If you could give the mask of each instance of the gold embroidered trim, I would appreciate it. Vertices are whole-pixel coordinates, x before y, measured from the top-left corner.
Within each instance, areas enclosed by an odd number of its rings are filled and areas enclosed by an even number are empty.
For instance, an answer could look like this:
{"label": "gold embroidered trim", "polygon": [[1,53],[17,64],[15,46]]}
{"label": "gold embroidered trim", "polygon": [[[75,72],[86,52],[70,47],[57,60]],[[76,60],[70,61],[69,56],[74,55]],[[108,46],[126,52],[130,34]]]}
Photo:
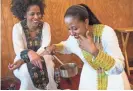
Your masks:
{"label": "gold embroidered trim", "polygon": [[59,44],[54,44],[56,47],[56,51],[62,51],[64,49],[64,45],[61,43],[57,43]]}
{"label": "gold embroidered trim", "polygon": [[102,68],[106,71],[107,71],[112,67],[114,66],[115,62],[115,61],[112,57],[100,50],[99,51],[99,52],[97,56],[93,62],[96,66],[97,65]]}
{"label": "gold embroidered trim", "polygon": [[[82,51],[84,57],[91,66],[96,70],[97,70],[98,78],[97,76],[98,85],[97,89],[100,90],[106,90],[108,85],[108,75],[104,72],[108,70],[113,66],[114,66],[115,62],[115,60],[110,56],[103,52],[104,51],[99,50],[99,52],[97,56],[94,60],[92,60],[93,56],[89,53],[83,50]],[[93,25],[93,30],[94,30],[93,34],[94,36],[94,42],[100,45],[101,38],[104,26],[105,25],[100,24],[97,24]],[[98,48],[101,49],[101,47]]]}

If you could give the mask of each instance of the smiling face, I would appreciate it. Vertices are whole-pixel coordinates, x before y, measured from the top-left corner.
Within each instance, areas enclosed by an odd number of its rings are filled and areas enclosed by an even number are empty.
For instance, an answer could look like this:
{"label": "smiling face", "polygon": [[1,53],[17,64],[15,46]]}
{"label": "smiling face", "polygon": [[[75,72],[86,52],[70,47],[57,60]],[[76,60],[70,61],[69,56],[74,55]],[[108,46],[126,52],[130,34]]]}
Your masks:
{"label": "smiling face", "polygon": [[29,6],[29,7],[26,13],[26,16],[25,16],[27,20],[27,24],[28,24],[32,27],[37,27],[39,23],[42,18],[42,17],[39,6],[37,5],[33,5]]}
{"label": "smiling face", "polygon": [[86,33],[88,29],[88,19],[87,19],[84,21],[82,21],[77,18],[75,18],[71,16],[66,16],[65,19],[65,23],[69,31],[71,36],[74,36],[77,40],[79,37],[79,35],[86,36]]}

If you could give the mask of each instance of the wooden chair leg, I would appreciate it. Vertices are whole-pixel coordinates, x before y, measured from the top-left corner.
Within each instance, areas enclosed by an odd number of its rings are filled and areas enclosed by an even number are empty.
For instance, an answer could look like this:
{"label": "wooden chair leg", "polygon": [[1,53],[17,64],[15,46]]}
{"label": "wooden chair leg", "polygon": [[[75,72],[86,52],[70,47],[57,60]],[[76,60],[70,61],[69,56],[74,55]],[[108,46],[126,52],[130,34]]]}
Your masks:
{"label": "wooden chair leg", "polygon": [[129,37],[129,34],[131,33],[127,33],[126,36],[125,40],[124,38],[124,35],[125,34],[121,33],[122,43],[124,55],[125,59],[125,63],[128,76],[130,76],[130,69],[128,61],[128,57],[127,52],[126,50]]}

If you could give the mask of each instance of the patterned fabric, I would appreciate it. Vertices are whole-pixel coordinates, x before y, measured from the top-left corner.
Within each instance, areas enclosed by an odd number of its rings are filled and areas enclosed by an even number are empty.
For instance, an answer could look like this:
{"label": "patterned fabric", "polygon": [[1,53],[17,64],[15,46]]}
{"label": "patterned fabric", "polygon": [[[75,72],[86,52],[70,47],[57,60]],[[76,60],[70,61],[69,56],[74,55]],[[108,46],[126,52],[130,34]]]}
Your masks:
{"label": "patterned fabric", "polygon": [[[85,59],[87,59],[88,62],[95,70],[99,70],[97,69],[101,68],[106,71],[108,70],[114,65],[115,61],[112,57],[108,55],[101,50],[99,50],[99,52],[97,56],[93,61],[92,59],[92,55],[89,53],[83,50],[82,51],[83,54]],[[89,61],[90,60],[92,61]],[[105,60],[106,60],[106,61],[105,62]]]}
{"label": "patterned fabric", "polygon": [[101,38],[104,26],[103,24],[94,24],[93,27],[94,32],[93,30],[94,40],[94,41],[97,45],[97,42],[99,44],[101,39],[99,38]]}
{"label": "patterned fabric", "polygon": [[[109,56],[103,52],[101,51],[100,50],[95,60],[91,60],[93,59],[93,56],[89,53],[83,50],[82,51],[84,57],[92,67],[96,70],[97,70],[98,78],[97,76],[98,82],[98,90],[106,90],[108,85],[108,75],[104,72],[110,69],[114,64],[115,61],[114,60],[111,56]],[[97,24],[93,26],[94,33],[93,31],[93,33],[94,41],[98,49],[102,50],[101,39],[102,34],[104,26],[105,25],[99,24]]]}
{"label": "patterned fabric", "polygon": [[97,75],[98,87],[97,86],[98,90],[106,90],[107,89],[108,77],[105,72],[101,67],[101,66],[98,65],[100,64],[95,64],[95,62],[96,61],[92,60],[92,55],[89,53],[83,50],[82,51],[84,57],[90,65],[90,66],[96,70],[97,70],[98,77]]}
{"label": "patterned fabric", "polygon": [[24,61],[25,62],[29,62],[29,59],[27,54],[30,49],[35,51],[35,52],[39,49],[41,45],[41,41],[42,31],[43,24],[42,21],[39,25],[39,29],[41,30],[37,31],[37,34],[35,38],[33,39],[31,38],[28,28],[26,20],[22,20],[24,21],[21,21],[21,23],[23,30],[24,31],[27,43],[27,47],[28,49],[21,52],[20,57],[21,55],[21,57]]}
{"label": "patterned fabric", "polygon": [[108,77],[106,73],[105,73],[103,69],[99,69],[98,71],[97,69],[98,76],[97,80],[98,78],[98,90],[107,90],[108,82]]}
{"label": "patterned fabric", "polygon": [[[42,61],[42,66],[43,66],[43,69],[41,71],[40,68],[39,68],[35,66],[29,62],[29,63],[27,63],[28,71],[29,71],[31,78],[35,87],[39,89],[43,89],[44,90],[44,89],[48,89],[46,87],[49,82],[49,78],[48,78],[48,72],[47,72],[46,64],[45,64],[45,61]],[[43,57],[42,57],[43,58]],[[43,60],[43,59],[42,60]]]}
{"label": "patterned fabric", "polygon": [[[104,51],[99,50],[99,52],[97,56],[93,62],[96,66],[97,65],[106,71],[108,71],[113,65],[114,67],[115,61],[111,56],[110,56],[103,52]],[[106,61],[105,62],[105,60],[106,60]]]}
{"label": "patterned fabric", "polygon": [[22,58],[25,63],[26,63],[30,62],[29,58],[27,53],[28,53],[29,50],[25,50],[23,51],[22,51],[20,55],[21,56],[21,60]]}
{"label": "patterned fabric", "polygon": [[26,20],[22,20],[24,21],[21,21],[21,24],[23,28],[26,38],[27,44],[27,48],[32,50],[36,51],[40,48],[41,44],[40,45],[41,41],[42,31],[43,24],[42,21],[39,25],[39,31],[37,31],[37,34],[35,38],[33,40],[32,37],[30,35],[28,27],[26,23]]}
{"label": "patterned fabric", "polygon": [[27,48],[29,48],[21,52],[20,57],[21,55],[21,59],[25,60],[23,61],[27,63],[27,66],[30,76],[35,87],[39,89],[46,89],[46,87],[49,82],[48,74],[45,62],[43,58],[44,57],[41,57],[42,61],[42,64],[43,68],[41,71],[40,68],[37,67],[32,64],[29,59],[28,55],[28,51],[31,50],[35,51],[35,52],[40,48],[41,44],[42,29],[43,23],[40,23],[39,26],[39,31],[37,31],[37,34],[35,38],[33,39],[30,35],[26,22],[26,20],[22,20],[24,21],[21,21],[21,23],[23,30],[24,31],[27,43]]}

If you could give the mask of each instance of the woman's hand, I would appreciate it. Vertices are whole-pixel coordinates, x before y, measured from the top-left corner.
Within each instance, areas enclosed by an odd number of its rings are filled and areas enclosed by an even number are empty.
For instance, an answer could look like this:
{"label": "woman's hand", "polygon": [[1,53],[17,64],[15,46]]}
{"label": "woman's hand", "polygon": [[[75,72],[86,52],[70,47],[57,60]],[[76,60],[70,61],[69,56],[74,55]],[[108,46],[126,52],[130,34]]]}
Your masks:
{"label": "woman's hand", "polygon": [[21,66],[24,62],[23,60],[19,60],[15,62],[16,63],[10,64],[10,62],[8,66],[9,70],[13,71]]}
{"label": "woman's hand", "polygon": [[79,42],[79,47],[84,50],[90,53],[95,57],[96,57],[99,51],[95,45],[95,44],[92,38],[90,38],[92,37],[88,35],[86,39],[84,36],[80,35],[79,36],[79,40],[78,38]]}
{"label": "woman's hand", "polygon": [[56,46],[55,45],[51,45],[51,46],[46,47],[46,52],[49,54],[54,54],[55,52]]}
{"label": "woman's hand", "polygon": [[42,69],[42,63],[41,62],[42,60],[38,54],[32,50],[31,49],[28,53],[28,56],[30,60],[30,62],[41,69]]}

